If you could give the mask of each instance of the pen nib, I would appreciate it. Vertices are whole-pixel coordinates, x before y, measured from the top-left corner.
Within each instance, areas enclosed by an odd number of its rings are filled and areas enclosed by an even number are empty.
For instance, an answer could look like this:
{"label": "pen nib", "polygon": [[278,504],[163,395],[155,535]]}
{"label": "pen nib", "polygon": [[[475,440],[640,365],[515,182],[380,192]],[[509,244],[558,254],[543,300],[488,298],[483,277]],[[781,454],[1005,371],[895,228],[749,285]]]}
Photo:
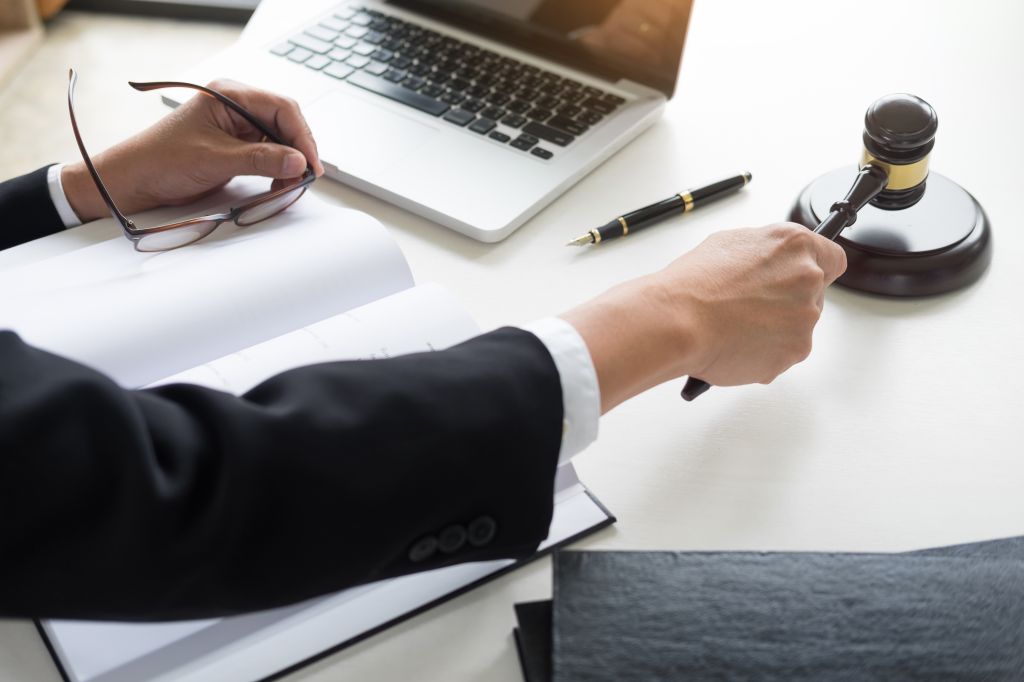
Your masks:
{"label": "pen nib", "polygon": [[570,246],[585,246],[593,243],[593,237],[588,233],[570,241],[565,245]]}

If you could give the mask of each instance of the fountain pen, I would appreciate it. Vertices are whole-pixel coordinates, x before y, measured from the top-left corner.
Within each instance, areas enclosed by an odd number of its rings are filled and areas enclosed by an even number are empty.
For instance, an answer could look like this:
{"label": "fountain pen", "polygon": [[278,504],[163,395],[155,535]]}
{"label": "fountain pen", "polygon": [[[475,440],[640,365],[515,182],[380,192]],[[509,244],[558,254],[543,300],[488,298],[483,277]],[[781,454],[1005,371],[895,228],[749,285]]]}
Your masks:
{"label": "fountain pen", "polygon": [[568,242],[567,246],[583,246],[600,243],[609,239],[623,237],[669,218],[680,213],[687,213],[698,207],[722,197],[741,188],[751,181],[751,175],[748,171],[739,175],[716,182],[706,186],[678,193],[667,199],[620,216],[602,226],[591,230],[585,234]]}

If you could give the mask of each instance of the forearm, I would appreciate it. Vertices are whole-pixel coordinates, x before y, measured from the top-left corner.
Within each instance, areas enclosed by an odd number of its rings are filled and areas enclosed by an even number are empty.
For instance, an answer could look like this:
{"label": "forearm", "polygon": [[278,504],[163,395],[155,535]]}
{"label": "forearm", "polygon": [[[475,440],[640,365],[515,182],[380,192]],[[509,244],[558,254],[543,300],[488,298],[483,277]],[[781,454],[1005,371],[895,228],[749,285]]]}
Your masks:
{"label": "forearm", "polygon": [[[0,554],[8,558],[0,567],[0,612],[7,615],[104,618],[169,618],[217,615],[289,603],[364,582],[464,561],[528,555],[546,535],[552,512],[552,487],[561,433],[561,397],[557,374],[543,345],[527,332],[500,330],[448,351],[370,362],[335,363],[294,370],[271,379],[241,398],[184,384],[136,393],[120,389],[90,370],[24,346],[11,334],[0,335],[0,397]],[[487,516],[498,523],[494,541],[413,562],[409,549],[425,536]]]}

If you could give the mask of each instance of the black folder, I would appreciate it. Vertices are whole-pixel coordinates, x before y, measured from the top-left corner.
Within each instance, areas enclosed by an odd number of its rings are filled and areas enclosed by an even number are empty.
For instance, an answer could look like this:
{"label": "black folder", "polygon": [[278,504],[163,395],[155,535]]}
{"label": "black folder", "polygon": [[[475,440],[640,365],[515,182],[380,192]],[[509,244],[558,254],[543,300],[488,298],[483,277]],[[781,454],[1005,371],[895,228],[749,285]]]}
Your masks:
{"label": "black folder", "polygon": [[[1024,679],[1024,660],[999,646],[1015,643],[1019,652],[1023,633],[1019,624],[1024,618],[1020,598],[1024,558],[1024,537],[920,550],[903,555],[700,553],[625,553],[611,560],[616,570],[602,574],[599,584],[575,570],[563,572],[562,558],[556,558],[556,576],[579,583],[577,592],[589,591],[589,598],[610,607],[610,597],[625,584],[671,578],[652,570],[650,558],[660,556],[702,557],[699,570],[711,575],[711,582],[724,579],[716,574],[738,559],[759,557],[763,564],[784,556],[795,583],[807,582],[801,564],[822,568],[849,563],[863,570],[869,589],[863,589],[865,583],[855,581],[834,585],[842,573],[827,576],[829,585],[821,584],[809,590],[812,598],[803,605],[810,611],[828,607],[820,597],[829,595],[828,587],[851,607],[859,601],[867,609],[868,602],[898,626],[898,636],[889,640],[888,656],[852,665],[872,677],[885,677],[891,671],[902,679],[929,679],[928,667],[906,657],[907,647],[914,648],[912,626],[931,623],[929,654],[949,671],[963,679]],[[550,601],[517,606],[517,646],[527,682],[546,682],[552,679],[552,605]],[[555,656],[561,656],[576,647],[598,662],[616,647],[606,641],[603,648],[587,638],[599,623],[578,605],[571,617],[564,613],[555,637],[562,645]],[[606,676],[592,670],[563,669],[561,679],[659,679],[679,677],[674,669],[659,678],[659,671],[648,666],[631,670],[609,669]],[[851,679],[850,672],[834,673],[822,668],[772,675],[770,667],[752,672],[751,679]],[[864,624],[845,619],[841,624],[851,630],[848,641],[831,643],[849,648],[868,637],[881,641],[885,634]],[[733,576],[748,608],[764,600],[756,577],[741,572]],[[1006,639],[984,635],[985,649],[970,648],[978,643],[949,628],[972,619],[976,632],[1005,631]],[[685,679],[722,679],[734,676],[726,669],[717,669],[705,658],[697,672],[686,672]],[[643,617],[643,608],[632,608],[621,631],[605,634],[634,636],[633,625]],[[705,630],[696,635],[714,641],[715,636],[736,639],[746,624],[722,633]],[[776,632],[782,640],[796,632],[784,626],[798,613],[780,613],[781,629]],[[960,600],[974,600],[976,591],[983,596],[974,611],[960,609]],[[903,583],[911,583],[915,588],[909,591],[889,582],[895,571]],[[909,621],[902,620],[914,602],[912,598],[927,598],[908,612],[917,614]],[[776,658],[786,657],[784,647],[768,643]],[[556,588],[557,599],[578,596]],[[972,559],[956,565],[934,559]],[[591,552],[574,554],[599,555],[605,560],[614,553]],[[913,559],[901,568],[893,568],[903,558]],[[655,590],[656,602],[663,602],[665,595]],[[1001,678],[1000,668],[1015,671]],[[958,589],[944,589],[951,579]],[[1005,657],[985,658],[1002,651]],[[872,667],[885,672],[867,673]],[[1009,615],[1008,628],[1001,617]],[[686,599],[675,605],[686,607]],[[992,616],[984,609],[994,607]],[[1010,601],[1001,596],[1003,588]]]}

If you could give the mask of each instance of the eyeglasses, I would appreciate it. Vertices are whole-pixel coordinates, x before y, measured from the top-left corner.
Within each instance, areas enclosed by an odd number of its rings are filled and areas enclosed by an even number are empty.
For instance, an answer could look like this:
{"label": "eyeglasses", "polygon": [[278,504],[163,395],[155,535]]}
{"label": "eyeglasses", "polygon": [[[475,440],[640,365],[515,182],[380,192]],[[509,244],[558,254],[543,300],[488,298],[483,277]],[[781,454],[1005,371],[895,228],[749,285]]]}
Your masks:
{"label": "eyeglasses", "polygon": [[[297,201],[316,178],[314,170],[308,165],[303,175],[286,186],[257,196],[226,212],[207,215],[158,226],[141,228],[137,226],[118,209],[105,186],[84,146],[75,117],[73,103],[77,74],[73,68],[69,72],[68,104],[71,122],[75,137],[85,164],[101,196],[114,218],[122,227],[125,237],[131,241],[138,252],[157,252],[170,250],[191,244],[209,235],[224,222],[232,221],[241,227],[246,227],[278,215]],[[263,134],[267,140],[280,144],[284,144],[248,111],[226,95],[204,86],[181,82],[129,82],[130,86],[139,91],[148,91],[166,88],[183,88],[192,89],[215,99],[243,118]]]}

